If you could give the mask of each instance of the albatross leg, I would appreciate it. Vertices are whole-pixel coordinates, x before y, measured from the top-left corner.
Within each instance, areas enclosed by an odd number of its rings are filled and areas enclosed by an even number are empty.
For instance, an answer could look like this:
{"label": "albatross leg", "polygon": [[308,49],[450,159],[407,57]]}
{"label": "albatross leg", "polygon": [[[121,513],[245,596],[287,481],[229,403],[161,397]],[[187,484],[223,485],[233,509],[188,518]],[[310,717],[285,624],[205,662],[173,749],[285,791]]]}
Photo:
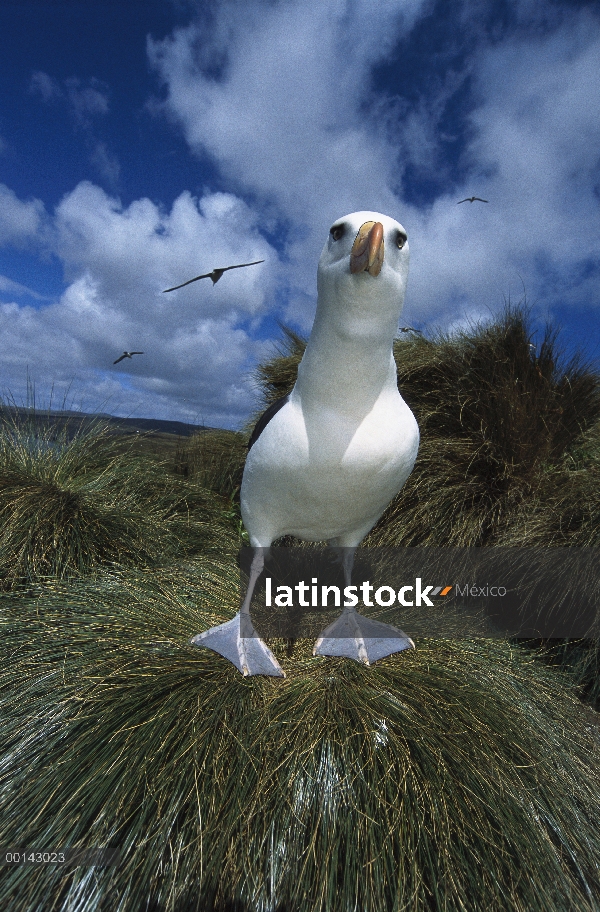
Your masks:
{"label": "albatross leg", "polygon": [[[384,657],[409,648],[415,648],[414,642],[400,629],[360,615],[350,606],[342,611],[341,615],[328,626],[318,638],[313,649],[313,655],[334,656],[345,656],[368,665]],[[344,548],[342,560],[346,586],[350,585],[355,548]]]}
{"label": "albatross leg", "polygon": [[252,562],[248,587],[241,609],[233,619],[196,635],[190,640],[191,644],[208,648],[222,655],[235,665],[244,676],[263,674],[264,675],[285,677],[285,673],[268,647],[256,633],[253,627],[250,614],[250,604],[255,586],[264,566],[264,548],[255,547]]}

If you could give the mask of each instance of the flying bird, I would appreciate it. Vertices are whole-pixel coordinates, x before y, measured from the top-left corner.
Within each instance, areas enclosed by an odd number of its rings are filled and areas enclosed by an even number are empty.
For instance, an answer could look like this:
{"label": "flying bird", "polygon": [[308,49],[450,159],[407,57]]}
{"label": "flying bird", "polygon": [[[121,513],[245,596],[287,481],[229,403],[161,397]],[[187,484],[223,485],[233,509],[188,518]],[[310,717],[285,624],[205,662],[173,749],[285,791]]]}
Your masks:
{"label": "flying bird", "polygon": [[457,204],[463,203],[467,201],[471,203],[475,201],[480,201],[484,203],[488,203],[490,201],[484,199],[473,196],[474,197],[467,198],[460,201],[459,200]]}
{"label": "flying bird", "polygon": [[209,278],[212,280],[213,286],[219,281],[225,271],[255,265],[263,262],[266,260],[260,260],[249,263],[240,264],[214,269],[210,272],[191,279],[177,286],[164,290],[164,293],[176,290],[201,279],[205,278]]}
{"label": "flying bird", "polygon": [[[416,459],[419,442],[418,424],[398,390],[393,344],[404,299],[409,263],[409,249],[405,230],[397,221],[382,214],[360,211],[335,221],[318,262],[318,304],[314,323],[292,392],[269,407],[258,422],[249,443],[240,494],[241,512],[254,551],[248,586],[241,609],[233,620],[193,636],[191,643],[212,649],[228,658],[244,674],[285,675],[272,652],[254,631],[250,617],[251,595],[264,566],[265,551],[280,536],[291,535],[307,541],[327,541],[335,548],[343,549],[343,569],[347,586],[350,582],[355,550],[408,479]],[[317,638],[313,654],[351,657],[366,664],[415,645],[400,629],[361,616],[352,608],[344,608],[340,616]]]}
{"label": "flying bird", "polygon": [[121,361],[126,358],[132,359],[132,356],[135,355],[139,354],[143,354],[144,352],[137,351],[129,352],[125,351],[120,357],[113,362],[113,364],[117,364]]}

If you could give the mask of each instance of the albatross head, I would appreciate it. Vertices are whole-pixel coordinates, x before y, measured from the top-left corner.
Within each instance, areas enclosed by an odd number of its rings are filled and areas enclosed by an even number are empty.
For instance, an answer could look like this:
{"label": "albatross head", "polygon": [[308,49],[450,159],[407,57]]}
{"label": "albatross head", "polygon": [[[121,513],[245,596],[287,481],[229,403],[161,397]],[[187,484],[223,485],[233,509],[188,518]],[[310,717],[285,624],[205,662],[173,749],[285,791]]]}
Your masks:
{"label": "albatross head", "polygon": [[317,278],[319,301],[336,301],[348,311],[359,309],[378,313],[381,317],[398,317],[402,308],[408,275],[409,261],[409,248],[406,231],[399,222],[383,214],[362,210],[336,220],[331,227],[319,261]]}

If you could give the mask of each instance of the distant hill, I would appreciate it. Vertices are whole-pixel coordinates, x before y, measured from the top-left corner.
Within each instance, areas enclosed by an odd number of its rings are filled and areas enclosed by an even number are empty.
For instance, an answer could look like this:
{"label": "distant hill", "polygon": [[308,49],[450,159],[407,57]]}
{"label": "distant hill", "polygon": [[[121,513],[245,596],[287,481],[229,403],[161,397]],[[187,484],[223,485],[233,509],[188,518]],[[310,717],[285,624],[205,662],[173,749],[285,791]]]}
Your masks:
{"label": "distant hill", "polygon": [[121,418],[102,413],[89,414],[70,410],[42,411],[33,409],[8,406],[0,406],[0,415],[21,420],[27,418],[41,425],[47,424],[49,420],[59,425],[68,425],[74,432],[85,425],[99,422],[109,424],[116,433],[132,433],[136,431],[169,434],[182,437],[188,437],[200,432],[216,429],[203,425],[195,425],[177,421],[161,420],[146,418]]}

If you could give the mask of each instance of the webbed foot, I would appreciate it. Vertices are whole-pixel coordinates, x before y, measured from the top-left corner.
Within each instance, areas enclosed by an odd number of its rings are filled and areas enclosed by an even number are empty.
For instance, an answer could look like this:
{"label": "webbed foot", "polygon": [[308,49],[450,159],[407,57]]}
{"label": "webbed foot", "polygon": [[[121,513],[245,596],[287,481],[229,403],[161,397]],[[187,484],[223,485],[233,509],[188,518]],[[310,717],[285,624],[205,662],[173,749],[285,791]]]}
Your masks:
{"label": "webbed foot", "polygon": [[[240,612],[232,620],[200,633],[191,638],[190,643],[194,645],[206,647],[224,656],[245,676],[262,674],[272,676],[285,677],[285,673],[268,647],[254,632],[250,620],[246,618],[242,637],[240,629]],[[247,635],[252,631],[253,635]]]}
{"label": "webbed foot", "polygon": [[410,648],[415,648],[414,642],[398,628],[363,616],[352,610],[345,609],[339,617],[325,629],[317,640],[313,649],[313,655],[334,656],[347,656],[368,665],[388,655]]}

